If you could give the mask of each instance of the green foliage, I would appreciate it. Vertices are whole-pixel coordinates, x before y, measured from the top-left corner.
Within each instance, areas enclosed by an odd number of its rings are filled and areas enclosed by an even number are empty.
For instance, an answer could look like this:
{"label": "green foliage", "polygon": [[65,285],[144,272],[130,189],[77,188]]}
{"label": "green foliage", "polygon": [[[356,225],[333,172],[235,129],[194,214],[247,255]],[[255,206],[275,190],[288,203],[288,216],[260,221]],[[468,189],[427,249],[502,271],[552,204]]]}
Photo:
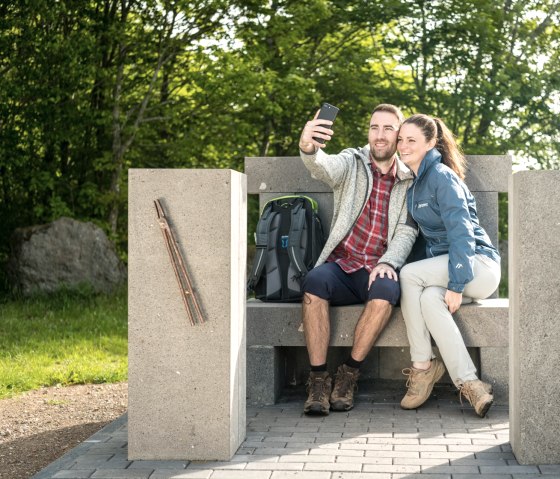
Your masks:
{"label": "green foliage", "polygon": [[400,0],[374,2],[363,0],[272,0],[264,2],[231,0],[117,2],[110,0],[94,2],[65,0],[54,2],[4,2],[0,7],[0,73],[0,263],[8,257],[8,237],[16,227],[46,222],[63,215],[95,222],[103,227],[115,242],[122,257],[126,258],[127,168],[231,168],[242,171],[244,156],[297,155],[300,129],[325,100],[342,109],[328,151],[366,143],[366,126],[371,109],[379,102],[397,103],[408,113],[421,112],[441,116],[457,135],[466,153],[501,154],[511,152],[538,168],[558,168],[560,115],[560,11],[554,0],[433,0]]}
{"label": "green foliage", "polygon": [[43,386],[126,381],[127,377],[127,319],[126,290],[114,295],[93,295],[88,291],[60,292],[52,296],[27,299],[12,299],[4,302],[0,308],[0,398],[6,397]]}

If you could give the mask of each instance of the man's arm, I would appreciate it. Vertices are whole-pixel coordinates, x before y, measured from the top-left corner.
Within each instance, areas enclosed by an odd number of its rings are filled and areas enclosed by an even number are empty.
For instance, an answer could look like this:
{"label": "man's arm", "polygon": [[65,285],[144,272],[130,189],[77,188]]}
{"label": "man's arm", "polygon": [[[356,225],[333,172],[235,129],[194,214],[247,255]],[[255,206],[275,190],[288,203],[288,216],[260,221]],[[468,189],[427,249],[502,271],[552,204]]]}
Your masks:
{"label": "man's arm", "polygon": [[404,264],[411,251],[418,234],[418,229],[416,224],[408,212],[406,205],[406,196],[405,201],[400,213],[399,219],[392,240],[389,242],[387,250],[384,255],[380,258],[379,263],[387,263],[396,269],[401,268]]}
{"label": "man's arm", "polygon": [[299,143],[300,155],[304,164],[314,178],[319,180],[334,188],[342,181],[347,170],[352,157],[351,150],[345,150],[336,155],[328,155],[321,150],[327,145],[316,141],[313,137],[323,138],[327,143],[331,139],[333,132],[330,128],[319,126],[326,124],[332,125],[332,121],[322,119],[318,121],[317,117],[319,112],[318,110],[314,119],[306,123],[301,135]]}

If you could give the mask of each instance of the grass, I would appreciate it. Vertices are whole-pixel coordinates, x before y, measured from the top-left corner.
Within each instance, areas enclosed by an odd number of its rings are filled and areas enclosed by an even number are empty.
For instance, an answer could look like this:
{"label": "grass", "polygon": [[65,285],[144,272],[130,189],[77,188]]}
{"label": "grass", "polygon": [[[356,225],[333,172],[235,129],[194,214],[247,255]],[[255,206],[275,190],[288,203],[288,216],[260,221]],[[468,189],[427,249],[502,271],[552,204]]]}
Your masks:
{"label": "grass", "polygon": [[53,295],[36,297],[29,299],[6,299],[0,302],[0,399],[44,386],[127,381],[127,301],[125,288],[114,295],[96,295],[86,291],[62,292]]}

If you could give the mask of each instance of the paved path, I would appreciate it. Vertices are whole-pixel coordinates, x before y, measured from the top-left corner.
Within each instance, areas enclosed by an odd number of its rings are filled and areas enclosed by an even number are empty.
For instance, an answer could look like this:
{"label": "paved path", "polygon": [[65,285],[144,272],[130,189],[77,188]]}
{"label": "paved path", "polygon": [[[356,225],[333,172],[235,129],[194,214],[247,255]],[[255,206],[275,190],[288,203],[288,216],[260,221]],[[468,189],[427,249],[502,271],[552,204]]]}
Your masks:
{"label": "paved path", "polygon": [[247,438],[230,462],[165,461],[127,461],[127,424],[126,415],[118,419],[36,475],[34,479],[90,478],[185,479],[448,479],[527,479],[535,477],[560,478],[560,465],[521,466],[511,452],[507,407],[493,407],[485,419],[478,418],[470,407],[461,407],[457,398],[431,399],[417,411],[401,411],[396,398],[382,401],[383,393],[376,397],[360,396],[355,408],[347,413],[332,413],[326,417],[307,417],[302,414],[302,400],[292,400],[269,407],[249,407],[247,411]]}

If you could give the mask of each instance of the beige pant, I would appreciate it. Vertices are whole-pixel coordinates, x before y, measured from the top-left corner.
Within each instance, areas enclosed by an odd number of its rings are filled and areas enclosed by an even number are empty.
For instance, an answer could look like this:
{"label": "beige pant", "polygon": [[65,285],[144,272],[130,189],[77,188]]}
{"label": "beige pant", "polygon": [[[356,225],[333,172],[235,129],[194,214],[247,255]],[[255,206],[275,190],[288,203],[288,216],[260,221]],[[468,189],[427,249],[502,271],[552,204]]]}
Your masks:
{"label": "beige pant", "polygon": [[[475,367],[467,350],[460,332],[444,301],[449,279],[448,270],[449,257],[447,254],[408,264],[400,271],[401,297],[401,306],[407,329],[412,361],[428,361],[434,357],[431,343],[430,334],[433,337],[451,378],[457,386],[468,380],[477,379]],[[485,299],[495,291],[500,281],[500,264],[481,254],[477,254],[474,259],[474,279],[467,284],[463,293],[464,302],[468,302],[472,299]]]}

